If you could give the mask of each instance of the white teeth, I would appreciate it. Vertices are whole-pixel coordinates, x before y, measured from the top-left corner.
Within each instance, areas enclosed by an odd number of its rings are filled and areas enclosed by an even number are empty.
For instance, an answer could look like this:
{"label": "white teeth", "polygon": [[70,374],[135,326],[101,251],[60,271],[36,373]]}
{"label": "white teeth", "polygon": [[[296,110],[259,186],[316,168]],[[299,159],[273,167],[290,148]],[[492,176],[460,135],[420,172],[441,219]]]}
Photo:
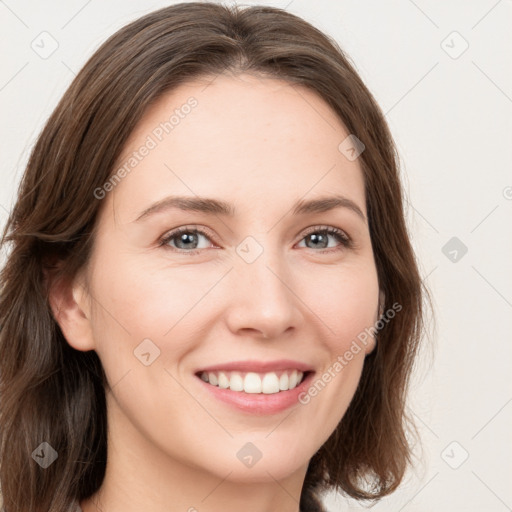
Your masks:
{"label": "white teeth", "polygon": [[225,389],[225,388],[229,388],[230,381],[229,380],[225,373],[221,372],[220,371],[218,378],[218,383],[219,387]]}
{"label": "white teeth", "polygon": [[283,373],[280,378],[279,381],[279,389],[282,390],[288,390],[289,388],[289,378],[287,373]]}
{"label": "white teeth", "polygon": [[284,371],[278,378],[277,372],[269,372],[264,374],[260,374],[253,372],[249,372],[243,375],[239,372],[202,372],[200,376],[202,380],[220,388],[252,394],[274,394],[279,392],[293,389],[302,382],[303,376],[303,372],[295,370]]}
{"label": "white teeth", "polygon": [[289,389],[292,389],[296,387],[297,383],[297,371],[295,370],[293,370],[289,378]]}
{"label": "white teeth", "polygon": [[247,393],[261,393],[262,389],[262,383],[261,379],[258,374],[249,372],[246,375],[244,379],[244,391]]}
{"label": "white teeth", "polygon": [[266,373],[262,381],[262,392],[266,394],[271,394],[279,392],[279,380],[275,373]]}
{"label": "white teeth", "polygon": [[234,371],[231,375],[229,388],[233,391],[243,391],[244,389],[244,383],[242,378],[240,374]]}

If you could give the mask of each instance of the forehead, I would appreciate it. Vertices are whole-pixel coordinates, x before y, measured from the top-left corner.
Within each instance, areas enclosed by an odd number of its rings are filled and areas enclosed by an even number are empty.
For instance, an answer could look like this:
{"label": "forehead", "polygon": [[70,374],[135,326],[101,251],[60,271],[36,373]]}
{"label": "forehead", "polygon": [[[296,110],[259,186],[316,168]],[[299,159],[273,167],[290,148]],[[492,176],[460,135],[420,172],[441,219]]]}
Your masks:
{"label": "forehead", "polygon": [[277,79],[263,78],[245,74],[234,77],[222,75],[187,83],[163,95],[147,111],[129,138],[113,172],[124,167],[123,177],[106,199],[116,203],[115,209],[125,223],[133,219],[133,213],[168,195],[193,195],[218,197],[243,207],[245,202],[268,210],[268,204],[291,203],[304,196],[309,198],[329,192],[342,194],[356,201],[365,213],[363,176],[358,161],[351,161],[340,151],[339,146],[349,133],[334,111],[312,90]]}

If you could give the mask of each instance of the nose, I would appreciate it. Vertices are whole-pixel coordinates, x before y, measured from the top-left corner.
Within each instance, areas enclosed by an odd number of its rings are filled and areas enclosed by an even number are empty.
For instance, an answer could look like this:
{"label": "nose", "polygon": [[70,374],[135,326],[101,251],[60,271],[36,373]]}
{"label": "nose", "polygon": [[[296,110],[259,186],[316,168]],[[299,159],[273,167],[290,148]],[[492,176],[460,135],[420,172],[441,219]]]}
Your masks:
{"label": "nose", "polygon": [[226,311],[226,321],[229,328],[234,334],[254,337],[264,339],[276,339],[288,336],[302,324],[303,320],[302,308],[305,300],[299,296],[297,279],[290,270],[283,258],[275,257],[265,250],[254,262],[248,263],[241,258],[235,263],[235,267],[231,273],[229,286],[230,294]]}

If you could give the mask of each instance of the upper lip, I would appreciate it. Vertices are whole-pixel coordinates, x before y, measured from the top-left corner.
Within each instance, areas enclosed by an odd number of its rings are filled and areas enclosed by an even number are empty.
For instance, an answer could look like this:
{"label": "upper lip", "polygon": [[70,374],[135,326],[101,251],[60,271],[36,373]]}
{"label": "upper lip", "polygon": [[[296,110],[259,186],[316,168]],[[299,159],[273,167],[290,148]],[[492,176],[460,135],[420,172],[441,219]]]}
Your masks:
{"label": "upper lip", "polygon": [[292,369],[296,369],[303,372],[313,371],[313,368],[309,365],[298,361],[281,359],[283,360],[267,361],[260,361],[250,360],[221,363],[198,369],[196,373],[222,371],[232,371],[249,372],[264,373],[274,371],[279,371]]}

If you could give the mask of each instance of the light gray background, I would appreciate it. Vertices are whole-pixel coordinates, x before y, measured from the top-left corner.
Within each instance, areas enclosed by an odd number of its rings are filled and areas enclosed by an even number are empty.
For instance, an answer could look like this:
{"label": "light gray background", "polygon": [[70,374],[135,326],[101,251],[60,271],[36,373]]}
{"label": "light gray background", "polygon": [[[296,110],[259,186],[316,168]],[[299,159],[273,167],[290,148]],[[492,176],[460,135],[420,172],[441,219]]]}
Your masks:
{"label": "light gray background", "polygon": [[[422,436],[423,451],[417,453],[421,458],[397,492],[371,508],[376,511],[512,511],[511,471],[512,375],[511,314],[512,310],[511,231],[512,195],[512,2],[508,0],[431,2],[424,0],[361,1],[353,0],[334,1],[278,0],[244,3],[279,6],[301,16],[335,38],[351,58],[385,113],[402,158],[405,186],[409,196],[408,221],[423,276],[434,297],[438,326],[422,356],[413,383],[410,405]],[[48,1],[0,0],[0,34],[2,57],[0,70],[1,142],[0,179],[0,222],[4,223],[30,149],[48,116],[77,72],[100,43],[126,23],[150,11],[174,2],[131,0],[88,0]],[[347,498],[330,496],[327,501],[330,510],[363,510],[363,506]],[[48,57],[53,44],[59,47]],[[463,256],[461,244],[468,248]]]}

